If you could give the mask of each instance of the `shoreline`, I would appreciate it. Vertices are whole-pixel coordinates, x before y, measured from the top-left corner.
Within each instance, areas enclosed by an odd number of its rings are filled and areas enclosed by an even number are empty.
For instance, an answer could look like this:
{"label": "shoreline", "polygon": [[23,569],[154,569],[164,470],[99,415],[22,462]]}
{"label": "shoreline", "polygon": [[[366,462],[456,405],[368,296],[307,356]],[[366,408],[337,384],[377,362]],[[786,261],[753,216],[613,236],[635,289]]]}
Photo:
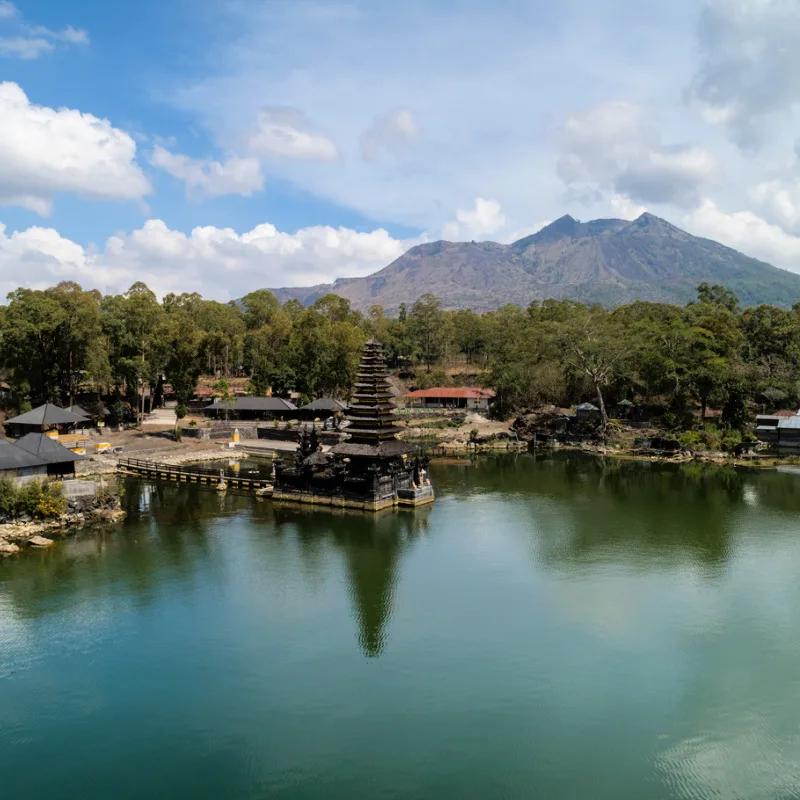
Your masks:
{"label": "shoreline", "polygon": [[[68,537],[88,527],[110,527],[124,520],[127,515],[121,506],[121,498],[118,479],[111,486],[103,481],[113,472],[120,480],[123,476],[115,459],[101,457],[88,464],[86,469],[76,476],[76,480],[94,483],[97,487],[97,477],[108,493],[100,499],[97,495],[97,488],[91,494],[66,498],[70,508],[58,517],[46,519],[17,519],[0,524],[0,560],[16,555],[27,549],[45,549],[53,546],[56,540]],[[166,450],[161,453],[151,451],[146,454],[160,463],[173,465],[220,460],[242,460],[248,458],[248,454],[220,446],[196,451],[187,450],[177,453]]]}
{"label": "shoreline", "polygon": [[[435,450],[441,452],[441,456],[433,454],[432,459],[442,458],[492,455],[500,453],[527,453],[550,454],[560,452],[578,452],[599,457],[646,463],[680,464],[699,463],[721,466],[730,466],[765,470],[778,468],[782,466],[796,466],[800,468],[800,452],[796,455],[778,456],[770,454],[760,455],[756,454],[749,458],[737,457],[731,454],[708,452],[681,451],[671,454],[660,452],[637,452],[630,449],[616,448],[598,444],[580,443],[549,445],[540,445],[532,450],[527,442],[472,446],[440,442],[431,447]],[[406,440],[413,444],[431,444]]]}
{"label": "shoreline", "polygon": [[0,524],[0,559],[13,556],[28,548],[45,549],[54,545],[56,539],[66,538],[88,527],[111,526],[123,520],[128,514],[120,507],[118,495],[117,503],[83,511],[70,511],[54,519],[14,521]]}
{"label": "shoreline", "polygon": [[[796,466],[800,470],[800,455],[785,456],[763,455],[744,459],[721,453],[680,452],[673,454],[640,452],[593,443],[576,443],[530,448],[528,441],[498,440],[477,445],[442,442],[415,442],[409,439],[411,444],[426,445],[437,452],[432,456],[432,460],[463,459],[474,456],[528,453],[551,455],[559,452],[580,453],[596,457],[643,463],[684,464],[704,464],[713,466],[768,470],[776,470],[783,466]],[[54,545],[57,540],[73,535],[88,527],[109,529],[125,519],[126,513],[121,506],[118,483],[104,499],[72,498],[68,511],[57,518],[40,520],[16,520],[0,524],[0,561],[29,549],[45,549]],[[217,447],[198,451],[148,453],[149,458],[160,463],[174,465],[224,460],[244,460],[253,456],[236,448]],[[85,471],[80,478],[91,480],[93,476],[104,476],[113,470],[121,478],[116,461],[105,460],[95,465],[98,469]]]}

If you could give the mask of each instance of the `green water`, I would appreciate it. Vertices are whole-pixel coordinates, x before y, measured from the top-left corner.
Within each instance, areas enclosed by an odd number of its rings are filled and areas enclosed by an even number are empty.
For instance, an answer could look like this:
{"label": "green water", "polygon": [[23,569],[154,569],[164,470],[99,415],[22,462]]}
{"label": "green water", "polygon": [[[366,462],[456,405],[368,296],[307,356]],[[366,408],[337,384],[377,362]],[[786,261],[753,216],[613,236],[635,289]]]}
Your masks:
{"label": "green water", "polygon": [[438,501],[430,509],[381,516],[337,515],[178,487],[127,483],[128,521],[112,534],[78,538],[0,565],[0,798],[288,798],[789,798],[800,797],[800,475],[610,463],[578,458],[539,459],[524,456],[481,462],[478,466],[433,465]]}

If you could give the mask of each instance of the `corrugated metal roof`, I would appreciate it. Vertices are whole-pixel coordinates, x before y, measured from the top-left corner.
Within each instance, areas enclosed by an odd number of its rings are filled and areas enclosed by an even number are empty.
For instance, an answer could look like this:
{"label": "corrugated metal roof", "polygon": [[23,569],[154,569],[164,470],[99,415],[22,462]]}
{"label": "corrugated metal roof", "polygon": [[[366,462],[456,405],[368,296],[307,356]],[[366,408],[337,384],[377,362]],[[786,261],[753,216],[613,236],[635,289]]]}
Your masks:
{"label": "corrugated metal roof", "polygon": [[496,394],[491,390],[472,387],[458,387],[452,388],[438,387],[428,389],[415,391],[405,395],[406,398],[449,399],[492,399]]}
{"label": "corrugated metal roof", "polygon": [[578,405],[576,408],[577,411],[599,411],[599,408],[588,402]]}
{"label": "corrugated metal roof", "polygon": [[777,427],[780,429],[800,429],[800,416],[794,415],[796,416],[785,418],[780,419]]}

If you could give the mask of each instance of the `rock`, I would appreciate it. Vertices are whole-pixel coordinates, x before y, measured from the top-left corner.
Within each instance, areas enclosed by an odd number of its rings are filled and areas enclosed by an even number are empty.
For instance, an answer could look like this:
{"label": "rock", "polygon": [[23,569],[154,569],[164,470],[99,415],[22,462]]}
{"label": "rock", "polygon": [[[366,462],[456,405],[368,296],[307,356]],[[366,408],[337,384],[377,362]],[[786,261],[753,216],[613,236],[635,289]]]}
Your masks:
{"label": "rock", "polygon": [[39,535],[31,537],[28,541],[29,545],[40,548],[44,548],[52,546],[54,543],[54,541],[45,537]]}
{"label": "rock", "polygon": [[0,558],[10,556],[20,552],[20,549],[18,545],[8,542],[4,540],[0,540]]}

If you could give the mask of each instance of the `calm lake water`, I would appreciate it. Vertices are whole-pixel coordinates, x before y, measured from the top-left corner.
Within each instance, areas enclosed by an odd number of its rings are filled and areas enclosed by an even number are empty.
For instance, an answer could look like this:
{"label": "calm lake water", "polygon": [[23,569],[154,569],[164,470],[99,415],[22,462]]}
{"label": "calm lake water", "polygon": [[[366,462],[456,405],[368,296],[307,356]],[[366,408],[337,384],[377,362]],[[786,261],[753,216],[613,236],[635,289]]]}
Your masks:
{"label": "calm lake water", "polygon": [[111,535],[87,536],[0,565],[0,798],[21,798],[348,798],[635,798],[800,798],[800,475],[619,463],[572,457],[543,459],[521,456],[431,467],[439,499],[429,509],[378,516],[344,515],[131,480],[125,496],[130,518]]}

